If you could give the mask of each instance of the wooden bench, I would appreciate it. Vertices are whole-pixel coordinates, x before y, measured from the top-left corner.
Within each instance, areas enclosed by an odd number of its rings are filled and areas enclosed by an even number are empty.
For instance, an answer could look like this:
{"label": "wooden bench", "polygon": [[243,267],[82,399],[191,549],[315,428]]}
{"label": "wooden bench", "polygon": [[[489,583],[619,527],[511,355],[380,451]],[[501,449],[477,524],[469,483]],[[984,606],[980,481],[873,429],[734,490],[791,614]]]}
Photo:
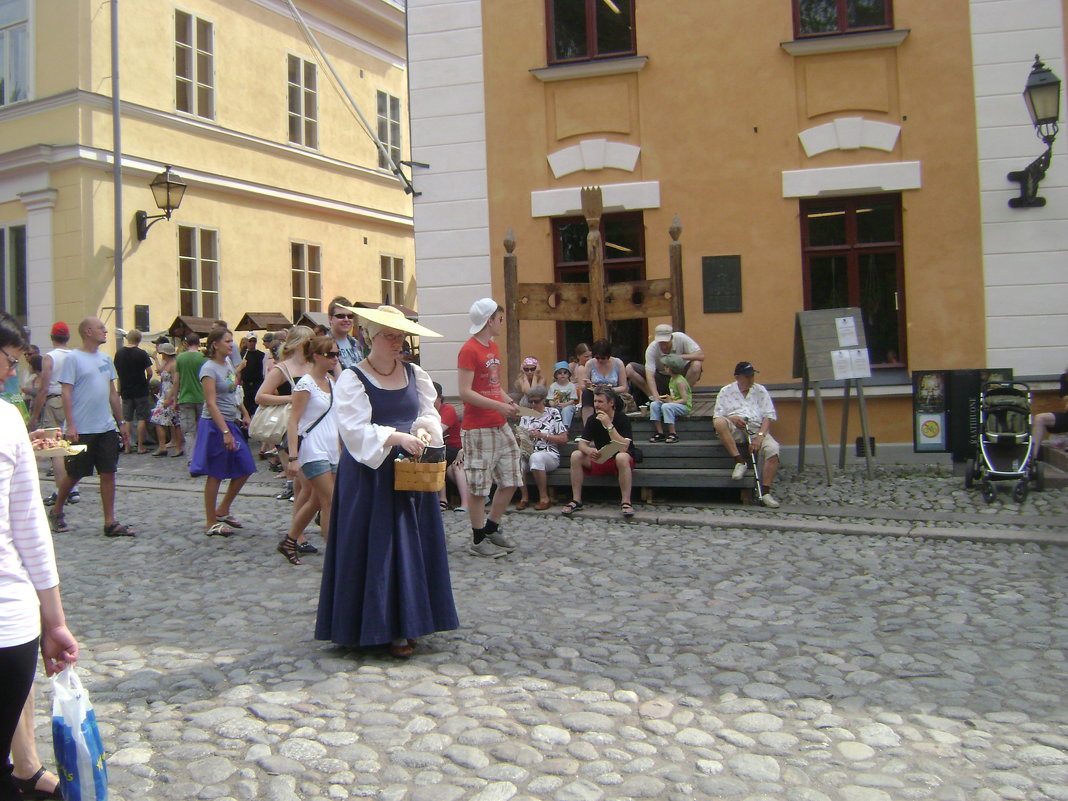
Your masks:
{"label": "wooden bench", "polygon": [[[750,502],[756,479],[751,469],[742,480],[734,481],[730,477],[736,463],[719,441],[713,429],[711,417],[691,417],[676,420],[676,431],[680,438],[678,442],[670,444],[648,442],[656,429],[647,417],[632,417],[633,439],[644,455],[643,463],[635,465],[633,486],[641,491],[641,501],[651,502],[655,488],[697,489],[723,488],[740,490],[742,502]],[[581,433],[580,421],[577,416],[570,432],[571,441],[560,448],[561,466],[547,475],[549,487],[570,487],[569,458],[575,447],[573,440]],[[587,475],[584,479],[584,487],[616,487],[619,483],[614,475],[604,476]]]}

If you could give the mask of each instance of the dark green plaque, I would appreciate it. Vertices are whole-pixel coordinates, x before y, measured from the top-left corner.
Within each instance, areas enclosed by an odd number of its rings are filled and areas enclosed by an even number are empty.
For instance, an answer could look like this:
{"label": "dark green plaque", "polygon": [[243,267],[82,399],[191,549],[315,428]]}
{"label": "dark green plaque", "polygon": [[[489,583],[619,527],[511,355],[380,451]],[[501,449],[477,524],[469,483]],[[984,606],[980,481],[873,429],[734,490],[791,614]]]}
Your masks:
{"label": "dark green plaque", "polygon": [[702,278],[704,305],[704,313],[736,313],[742,311],[741,255],[702,257]]}

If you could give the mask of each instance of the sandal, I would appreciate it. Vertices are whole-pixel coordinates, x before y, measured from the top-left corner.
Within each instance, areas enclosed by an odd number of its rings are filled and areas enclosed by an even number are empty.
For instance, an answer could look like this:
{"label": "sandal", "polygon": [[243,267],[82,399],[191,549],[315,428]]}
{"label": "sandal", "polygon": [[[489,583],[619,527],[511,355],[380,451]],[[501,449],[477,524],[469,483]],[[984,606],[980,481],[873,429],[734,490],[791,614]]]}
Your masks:
{"label": "sandal", "polygon": [[64,533],[71,530],[65,521],[65,516],[61,513],[56,513],[52,510],[50,510],[47,515],[50,526],[53,532],[58,533]]}
{"label": "sandal", "polygon": [[664,442],[669,444],[679,442],[679,437],[675,433],[671,433],[665,437]]}
{"label": "sandal", "polygon": [[131,537],[136,536],[136,531],[129,527],[116,521],[109,525],[104,526],[103,532],[106,537]]}
{"label": "sandal", "polygon": [[649,442],[665,442],[665,435],[662,433],[657,433],[650,437]]}
{"label": "sandal", "polygon": [[235,533],[233,529],[221,522],[217,522],[206,530],[206,535],[211,536],[216,535],[226,537],[232,536]]}
{"label": "sandal", "polygon": [[298,552],[299,546],[296,540],[287,536],[277,545],[277,551],[283,555],[292,565],[301,565],[302,563],[299,557]]}
{"label": "sandal", "polygon": [[583,509],[583,504],[580,502],[572,500],[562,508],[561,513],[566,516],[570,516],[575,512]]}
{"label": "sandal", "polygon": [[296,549],[297,552],[303,554],[315,554],[319,553],[319,549],[306,540],[302,542],[298,542]]}
{"label": "sandal", "polygon": [[630,503],[622,503],[621,508],[622,516],[625,518],[630,518],[635,515],[635,511]]}
{"label": "sandal", "polygon": [[441,511],[444,512],[449,510],[449,506],[447,502],[443,500],[439,500],[439,506]]}
{"label": "sandal", "polygon": [[57,799],[62,800],[58,779],[56,784],[51,791],[42,789],[37,786],[39,782],[46,772],[46,769],[42,766],[33,776],[27,779],[21,779],[12,775],[12,778],[17,786],[20,794],[23,799]]}
{"label": "sandal", "polygon": [[220,514],[216,514],[217,521],[228,524],[234,528],[239,529],[243,528],[243,524],[241,523],[230,514]]}
{"label": "sandal", "polygon": [[516,511],[521,511],[527,509],[529,505],[529,500],[523,499],[516,503],[515,508]]}

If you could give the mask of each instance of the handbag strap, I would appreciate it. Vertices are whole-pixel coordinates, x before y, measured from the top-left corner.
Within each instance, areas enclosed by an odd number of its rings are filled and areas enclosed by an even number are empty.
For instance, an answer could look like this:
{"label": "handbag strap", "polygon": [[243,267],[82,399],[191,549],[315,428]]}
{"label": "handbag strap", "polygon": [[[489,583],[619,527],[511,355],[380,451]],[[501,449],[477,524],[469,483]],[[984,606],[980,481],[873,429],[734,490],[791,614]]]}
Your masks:
{"label": "handbag strap", "polygon": [[330,386],[330,391],[328,407],[324,412],[301,436],[306,437],[327,415],[332,407],[333,397],[333,383],[329,377],[327,377],[329,388]]}
{"label": "handbag strap", "polygon": [[288,369],[285,365],[284,361],[276,363],[278,364],[276,365],[285,376],[291,387],[291,392],[295,385]]}

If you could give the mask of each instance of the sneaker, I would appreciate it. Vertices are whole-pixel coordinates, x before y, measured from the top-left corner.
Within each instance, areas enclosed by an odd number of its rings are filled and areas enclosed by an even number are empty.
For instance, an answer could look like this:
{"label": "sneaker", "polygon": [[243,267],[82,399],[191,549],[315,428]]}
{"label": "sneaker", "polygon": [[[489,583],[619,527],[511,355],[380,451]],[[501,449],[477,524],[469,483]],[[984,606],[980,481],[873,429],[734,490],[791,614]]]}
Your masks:
{"label": "sneaker", "polygon": [[747,472],[748,466],[745,462],[740,462],[735,465],[730,478],[735,481],[741,480]]}
{"label": "sneaker", "polygon": [[770,508],[779,508],[780,504],[770,493],[766,492],[762,496],[762,503],[765,507]]}
{"label": "sneaker", "polygon": [[286,487],[283,491],[275,495],[274,497],[279,500],[291,500],[293,497],[293,487]]}
{"label": "sneaker", "polygon": [[53,491],[48,497],[44,499],[43,504],[46,506],[52,506],[56,503],[57,497],[57,492]]}
{"label": "sneaker", "polygon": [[490,538],[485,538],[480,543],[470,545],[469,552],[476,556],[492,558],[499,558],[506,555],[508,552],[494,543]]}
{"label": "sneaker", "polygon": [[68,498],[68,502],[72,504],[76,504],[80,502],[81,498],[79,490],[75,490],[70,493]]}
{"label": "sneaker", "polygon": [[488,536],[488,539],[495,545],[509,552],[514,550],[519,546],[515,540],[499,530]]}

